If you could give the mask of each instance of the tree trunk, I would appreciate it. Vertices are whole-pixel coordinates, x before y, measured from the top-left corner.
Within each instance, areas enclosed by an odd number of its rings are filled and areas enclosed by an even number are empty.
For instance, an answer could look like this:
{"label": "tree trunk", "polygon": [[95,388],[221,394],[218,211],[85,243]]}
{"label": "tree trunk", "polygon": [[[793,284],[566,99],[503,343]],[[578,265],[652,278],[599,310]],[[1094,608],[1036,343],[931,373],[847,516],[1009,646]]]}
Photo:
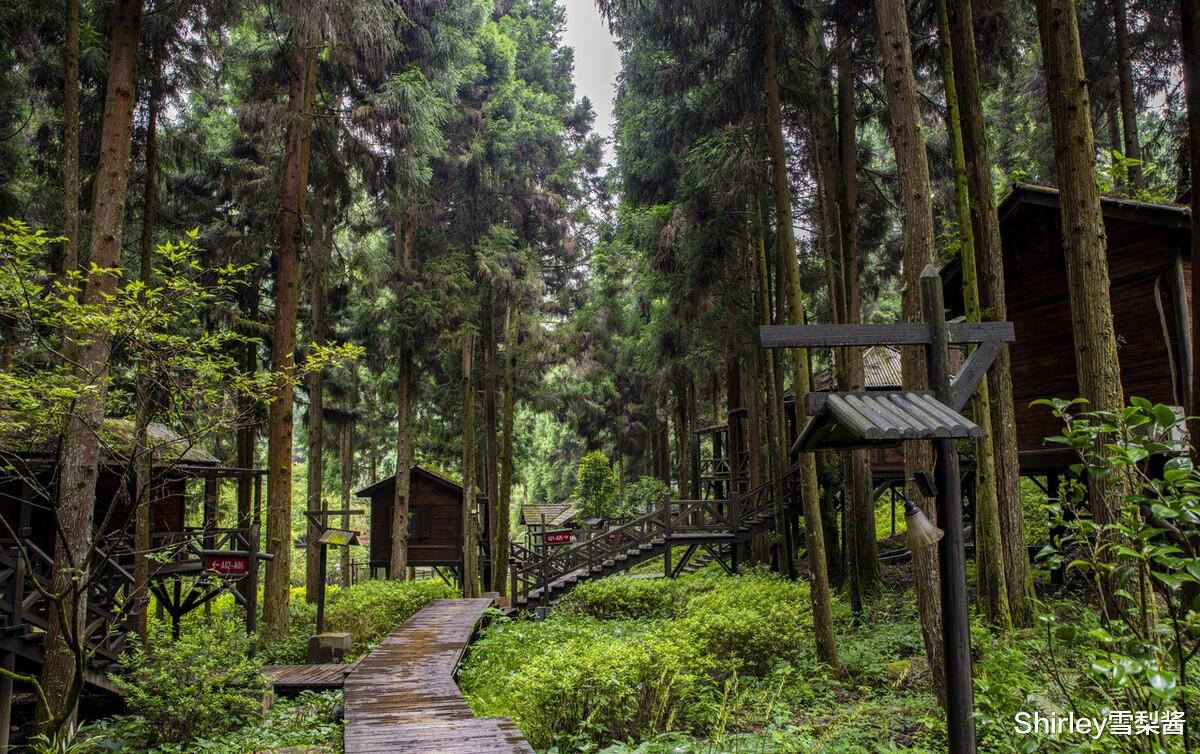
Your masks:
{"label": "tree trunk", "polygon": [[514,304],[510,302],[505,317],[504,388],[502,412],[502,433],[500,453],[500,472],[493,558],[493,579],[492,590],[507,595],[507,556],[509,548],[509,533],[511,517],[511,492],[513,480],[514,427],[515,407],[515,378],[517,354],[518,326],[518,313]]}
{"label": "tree trunk", "polygon": [[[1200,7],[1192,0],[1180,0],[1181,12],[1181,44],[1183,60],[1183,75],[1189,135],[1190,194],[1191,214],[1192,218],[1200,218],[1200,127]],[[1193,366],[1192,404],[1188,414],[1193,417],[1200,417],[1200,370]],[[1193,303],[1191,310],[1191,338],[1194,350],[1200,343],[1200,303]],[[1189,421],[1191,441],[1197,457],[1200,457],[1200,420]],[[1200,232],[1192,232],[1191,237],[1191,260],[1200,260]],[[1191,267],[1192,277],[1191,283],[1193,291],[1200,290],[1200,264],[1193,262]]]}
{"label": "tree trunk", "polygon": [[1137,117],[1126,12],[1126,0],[1111,0],[1115,35],[1120,108],[1124,146],[1124,157],[1139,162],[1129,165],[1128,172],[1129,183],[1137,191],[1144,190],[1144,180],[1141,162],[1142,156],[1137,127]]}
{"label": "tree trunk", "polygon": [[674,381],[675,407],[673,416],[674,428],[676,463],[676,477],[678,486],[677,497],[681,499],[689,499],[689,474],[688,411],[687,378],[684,373],[685,367],[679,367]]}
{"label": "tree trunk", "polygon": [[[787,466],[787,450],[783,446],[783,421],[780,410],[783,405],[775,377],[776,369],[774,349],[755,349],[763,369],[759,372],[762,384],[764,415],[763,425],[767,448],[767,474],[771,485],[773,500],[783,500],[783,476]],[[755,252],[756,293],[759,324],[772,325],[770,295],[769,266],[766,248],[766,225],[765,208],[760,204],[752,215],[761,217]],[[782,519],[781,508],[776,506],[776,530],[781,533],[786,532],[787,524]]]}
{"label": "tree trunk", "polygon": [[498,561],[502,556],[497,540],[499,497],[499,469],[497,385],[498,372],[494,309],[494,302],[488,301],[488,314],[485,318],[485,380],[484,384],[485,452],[485,468],[487,499],[487,530],[484,534],[489,548],[489,570],[486,577],[489,588],[494,582],[494,571]]}
{"label": "tree trunk", "polygon": [[294,39],[289,55],[289,84],[288,117],[281,174],[280,242],[277,252],[276,308],[273,327],[271,367],[280,383],[270,404],[268,418],[268,469],[267,548],[273,559],[268,562],[264,588],[263,635],[270,641],[285,637],[289,628],[289,596],[292,547],[291,462],[293,450],[293,384],[295,336],[299,282],[298,242],[307,184],[308,149],[318,41],[315,35],[308,40]]}
{"label": "tree trunk", "polygon": [[[308,451],[306,504],[308,510],[327,510],[323,496],[324,425],[323,420],[323,371],[315,370],[307,375],[309,402],[307,430]],[[324,342],[324,319],[323,312],[326,253],[323,200],[319,199],[311,207],[312,238],[310,245],[310,336],[317,345]],[[307,528],[306,567],[306,601],[316,603],[319,594],[320,546],[318,542],[320,531],[310,520]]]}
{"label": "tree trunk", "polygon": [[[408,569],[408,540],[412,455],[411,419],[413,398],[412,362],[413,356],[410,344],[402,343],[397,356],[397,428],[395,493],[391,526],[392,543],[389,562],[389,579],[406,580]],[[415,206],[413,194],[409,192],[403,209],[398,213],[394,222],[394,240],[395,292],[398,301],[403,299],[405,285],[410,283],[415,271]]]}
{"label": "tree trunk", "polygon": [[[790,187],[788,183],[777,68],[774,0],[765,0],[763,25],[768,138],[770,145],[776,216],[777,251],[788,275],[789,312],[791,325],[803,325],[805,320],[798,262],[796,258]],[[806,545],[810,573],[814,639],[819,660],[841,670],[833,635],[831,598],[822,526],[815,457],[807,452],[799,460],[804,513]],[[793,354],[793,380],[797,425],[803,421],[807,394],[810,388],[810,367],[808,349],[796,349]],[[794,576],[793,545],[784,525],[783,567],[788,576]],[[776,502],[782,506],[782,498]]]}
{"label": "tree trunk", "polygon": [[467,598],[479,596],[479,587],[477,569],[477,536],[473,511],[475,507],[476,489],[475,483],[476,465],[475,389],[473,379],[474,335],[467,335],[464,339],[462,358],[461,385],[463,405],[462,454],[462,475],[463,495],[462,518],[462,593]]}
{"label": "tree trunk", "polygon": [[[978,604],[986,621],[1005,632],[1011,628],[1001,535],[1000,516],[995,475],[995,459],[992,441],[991,408],[987,381],[980,381],[972,398],[972,415],[984,434],[975,442],[975,531]],[[949,18],[946,0],[936,0],[943,81],[947,107],[946,127],[952,155],[956,212],[959,234],[964,308],[967,322],[982,322],[978,276],[974,247],[967,173],[958,105]]]}
{"label": "tree trunk", "polygon": [[[355,445],[354,447],[355,421],[352,410],[350,417],[340,426],[339,447],[340,487],[341,510],[346,511],[351,509],[353,476]],[[339,548],[341,565],[341,586],[350,586],[351,581],[350,566],[350,547],[345,547]],[[343,529],[350,529],[350,518],[348,514],[342,514],[342,520],[341,524]]]}
{"label": "tree trunk", "polygon": [[[103,332],[90,333],[68,333],[68,356],[81,380],[95,389],[81,393],[73,413],[68,416],[59,451],[59,487],[56,514],[61,536],[55,540],[52,585],[54,592],[68,595],[63,613],[50,610],[41,681],[50,708],[39,708],[37,718],[49,730],[56,730],[73,715],[83,681],[77,673],[78,659],[70,644],[82,634],[87,600],[79,587],[90,569],[95,492],[101,454],[97,434],[104,420],[112,337]],[[114,8],[104,110],[94,196],[89,261],[98,268],[113,268],[119,264],[128,187],[134,101],[134,80],[142,6],[141,0],[119,0]],[[88,275],[82,296],[84,305],[107,309],[117,285],[116,276],[105,274]],[[83,573],[73,575],[73,569],[82,569]]]}
{"label": "tree trunk", "polygon": [[[902,319],[907,322],[922,321],[919,279],[922,271],[934,258],[934,227],[926,147],[922,136],[907,19],[903,0],[876,0],[875,9],[889,109],[889,133],[895,155],[902,216],[903,260]],[[936,548],[921,548],[913,552],[912,570],[916,586],[923,637],[935,695],[944,704],[945,694],[938,555]],[[924,354],[918,348],[905,348],[902,357],[902,376],[906,389],[923,390],[927,384]],[[933,469],[933,453],[929,442],[907,442],[904,449],[906,479],[911,480],[916,471]],[[906,496],[922,508],[931,521],[937,520],[934,500],[923,496],[910,480],[906,487]]]}
{"label": "tree trunk", "polygon": [[[840,224],[840,262],[843,322],[858,325],[861,321],[861,291],[859,274],[857,151],[857,129],[851,30],[847,22],[839,23],[839,44],[834,58],[837,65],[838,163],[837,199]],[[849,499],[853,536],[849,538],[852,555],[848,560],[854,570],[853,578],[862,599],[877,594],[882,588],[875,521],[875,510],[868,454],[864,449],[849,451],[846,471],[849,484]],[[862,390],[866,387],[862,348],[846,348],[844,357],[848,390]]]}
{"label": "tree trunk", "polygon": [[[979,269],[979,292],[984,316],[997,321],[1007,320],[1003,251],[991,177],[992,161],[984,122],[974,37],[971,0],[958,0],[949,6],[954,69],[971,206],[971,227]],[[990,400],[995,472],[1009,609],[1014,626],[1027,626],[1033,621],[1033,582],[1025,541],[1024,515],[1020,490],[1020,475],[1015,423],[1010,350],[1004,347],[986,376]]]}
{"label": "tree trunk", "polygon": [[[1078,382],[1083,396],[1089,400],[1089,411],[1120,411],[1124,400],[1110,298],[1105,231],[1094,171],[1094,149],[1087,82],[1084,76],[1074,0],[1035,0],[1054,141],[1061,210],[1062,240],[1065,256]],[[1090,475],[1089,490],[1094,519],[1100,526],[1114,521],[1122,490],[1116,476],[1110,480]]]}
{"label": "tree trunk", "polygon": [[63,138],[63,234],[67,239],[62,246],[54,272],[61,275],[78,267],[77,253],[79,242],[80,211],[79,206],[80,180],[80,115],[79,110],[80,68],[80,0],[66,0],[64,67]]}

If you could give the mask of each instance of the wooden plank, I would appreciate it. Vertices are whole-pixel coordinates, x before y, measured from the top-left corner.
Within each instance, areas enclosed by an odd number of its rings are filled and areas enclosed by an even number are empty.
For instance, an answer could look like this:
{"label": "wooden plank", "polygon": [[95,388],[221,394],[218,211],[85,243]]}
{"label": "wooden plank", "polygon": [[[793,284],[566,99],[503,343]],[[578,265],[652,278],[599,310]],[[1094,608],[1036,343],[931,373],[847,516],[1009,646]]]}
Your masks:
{"label": "wooden plank", "polygon": [[513,724],[504,718],[475,718],[452,677],[484,611],[493,604],[492,598],[437,600],[419,611],[389,636],[357,666],[345,681],[345,754],[373,754],[377,752],[423,754],[431,752],[494,754],[532,754],[533,750]]}
{"label": "wooden plank", "polygon": [[[764,325],[759,327],[760,345],[765,348],[803,347],[808,348],[889,345],[925,345],[931,343],[928,326],[921,323],[900,323],[895,324],[835,325]],[[991,341],[1011,342],[1016,338],[1011,322],[985,322],[981,323],[952,323],[947,325],[951,343],[979,343]]]}

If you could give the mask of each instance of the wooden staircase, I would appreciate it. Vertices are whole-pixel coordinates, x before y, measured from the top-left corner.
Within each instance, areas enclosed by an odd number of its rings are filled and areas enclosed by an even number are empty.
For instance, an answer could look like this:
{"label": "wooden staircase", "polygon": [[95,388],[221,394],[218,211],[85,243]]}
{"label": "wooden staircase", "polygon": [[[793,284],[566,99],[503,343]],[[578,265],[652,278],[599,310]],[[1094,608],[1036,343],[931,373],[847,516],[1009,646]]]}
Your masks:
{"label": "wooden staircase", "polygon": [[[728,500],[666,500],[663,505],[604,533],[566,548],[544,554],[522,548],[510,552],[511,612],[548,606],[582,582],[626,571],[636,565],[658,558],[664,559],[664,568],[671,575],[691,572],[727,552],[735,569],[737,548],[757,535],[774,528],[775,510],[773,484],[769,482]],[[784,505],[799,503],[799,483],[797,470],[794,466],[783,478]],[[686,561],[677,572],[669,570],[668,551],[679,546],[687,547]],[[693,567],[691,556],[697,552],[708,559]]]}

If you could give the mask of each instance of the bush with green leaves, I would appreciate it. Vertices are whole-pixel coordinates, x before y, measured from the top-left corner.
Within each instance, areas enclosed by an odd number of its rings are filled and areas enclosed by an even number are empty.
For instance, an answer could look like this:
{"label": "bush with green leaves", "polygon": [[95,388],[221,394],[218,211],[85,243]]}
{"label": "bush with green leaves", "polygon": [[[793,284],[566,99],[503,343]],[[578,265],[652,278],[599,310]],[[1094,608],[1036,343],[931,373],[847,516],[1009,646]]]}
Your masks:
{"label": "bush with green leaves", "polygon": [[624,576],[613,576],[608,578],[582,583],[566,595],[558,605],[558,609],[602,619],[643,618],[664,618],[673,617],[681,606],[678,601],[683,590],[679,580],[635,578]]}
{"label": "bush with green leaves", "polygon": [[259,669],[261,663],[249,657],[252,643],[242,626],[230,619],[218,616],[208,625],[193,626],[176,640],[170,638],[167,625],[155,624],[151,638],[151,651],[147,652],[138,642],[122,659],[123,673],[112,675],[112,681],[123,695],[127,709],[139,719],[143,742],[150,745],[188,741],[200,735],[233,729],[261,714],[266,681]]}
{"label": "bush with green leaves", "polygon": [[670,493],[669,489],[666,484],[656,477],[646,476],[641,476],[638,480],[626,485],[620,499],[619,508],[622,515],[634,515],[661,507]]}
{"label": "bush with green leaves", "polygon": [[584,518],[596,517],[608,519],[618,515],[618,484],[614,470],[608,458],[602,451],[593,450],[582,457],[577,464],[574,494],[578,502],[580,515]]}

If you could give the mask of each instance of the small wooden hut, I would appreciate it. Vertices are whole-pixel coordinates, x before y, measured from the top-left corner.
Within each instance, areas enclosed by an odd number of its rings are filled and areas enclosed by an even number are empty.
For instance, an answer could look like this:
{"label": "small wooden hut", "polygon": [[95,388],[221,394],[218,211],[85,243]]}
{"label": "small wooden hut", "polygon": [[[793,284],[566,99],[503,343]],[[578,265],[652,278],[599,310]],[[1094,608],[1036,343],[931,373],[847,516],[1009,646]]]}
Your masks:
{"label": "small wooden hut", "polygon": [[[461,572],[463,547],[463,490],[460,484],[418,465],[411,469],[408,564],[413,567],[429,567],[439,570],[445,568],[457,574]],[[395,491],[395,474],[356,492],[357,497],[369,499],[370,513],[369,565],[371,578],[388,576],[392,540],[391,525]],[[478,496],[477,505],[483,547],[489,538],[487,497]]]}
{"label": "small wooden hut", "polygon": [[[1022,474],[1031,475],[1060,471],[1075,460],[1069,451],[1048,446],[1043,439],[1060,431],[1057,421],[1046,407],[1029,406],[1034,399],[1050,397],[1071,398],[1079,395],[1057,189],[1017,183],[999,207],[1005,271],[1007,318],[1013,322],[1017,340],[1010,346],[1019,455]],[[1192,344],[1189,330],[1191,213],[1183,207],[1110,198],[1101,199],[1108,244],[1110,293],[1125,395],[1179,407],[1190,405]],[[943,270],[947,306],[952,315],[962,314],[961,269],[956,261]]]}

